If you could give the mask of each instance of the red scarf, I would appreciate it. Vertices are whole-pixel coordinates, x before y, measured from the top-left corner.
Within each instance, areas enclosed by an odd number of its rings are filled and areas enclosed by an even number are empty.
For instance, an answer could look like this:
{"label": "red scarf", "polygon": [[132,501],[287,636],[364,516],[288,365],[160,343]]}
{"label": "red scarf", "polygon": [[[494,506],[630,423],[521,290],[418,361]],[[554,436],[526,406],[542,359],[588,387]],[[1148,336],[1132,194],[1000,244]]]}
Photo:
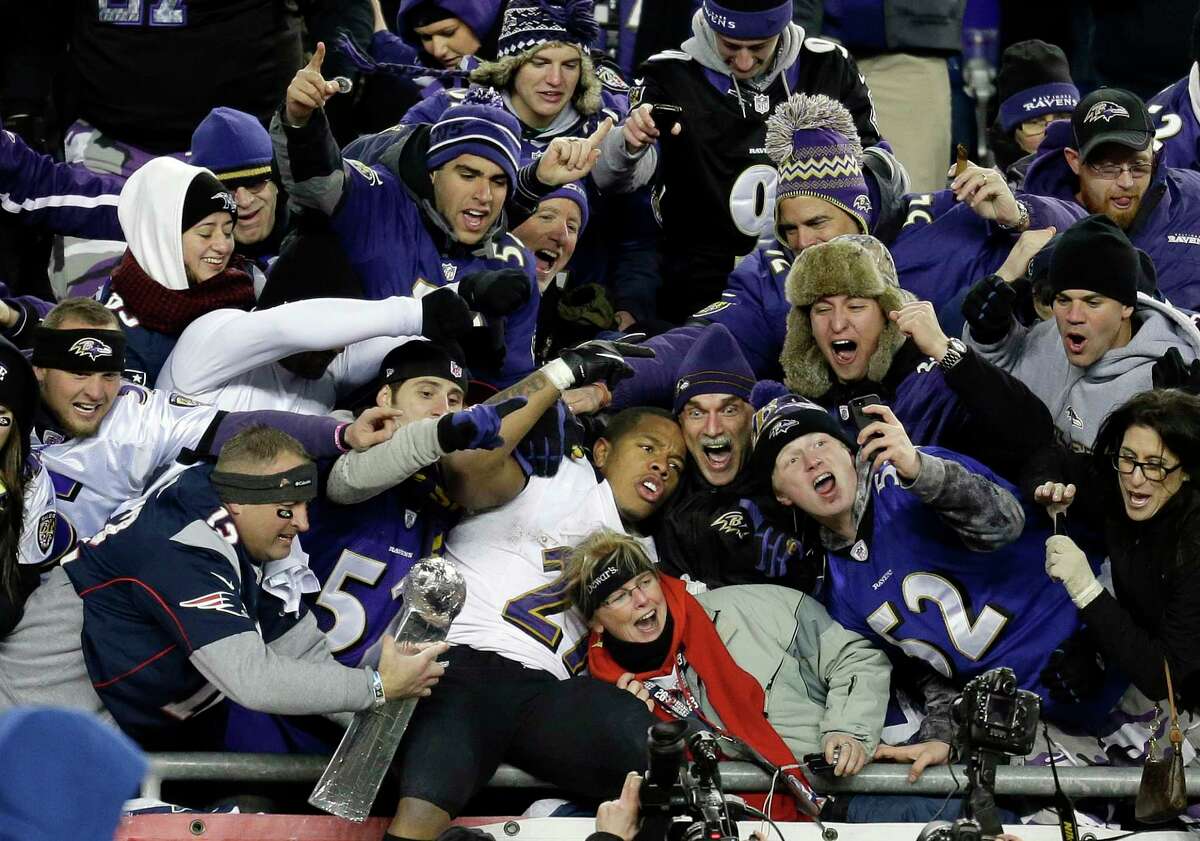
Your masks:
{"label": "red scarf", "polygon": [[[707,691],[707,696],[727,731],[745,742],[776,766],[795,765],[796,760],[790,749],[765,717],[765,692],[757,680],[734,661],[701,604],[687,591],[684,583],[675,578],[660,574],[660,583],[673,623],[673,633],[670,647],[661,666],[656,669],[636,674],[635,678],[641,682],[672,674],[681,648]],[[598,679],[614,684],[627,670],[615,661],[604,647],[600,634],[593,630],[589,638],[588,663],[590,674]],[[773,817],[789,820],[801,819],[791,798],[776,798]],[[673,716],[656,703],[655,712],[661,718],[669,721]],[[799,778],[808,788],[807,781],[799,768],[783,772]]]}
{"label": "red scarf", "polygon": [[184,290],[168,289],[146,274],[128,249],[111,277],[111,290],[121,297],[126,311],[138,320],[140,326],[158,332],[177,336],[193,321],[206,313],[223,308],[250,309],[255,303],[253,283],[249,273],[242,268],[245,264],[242,257],[235,255],[224,271],[208,280]]}

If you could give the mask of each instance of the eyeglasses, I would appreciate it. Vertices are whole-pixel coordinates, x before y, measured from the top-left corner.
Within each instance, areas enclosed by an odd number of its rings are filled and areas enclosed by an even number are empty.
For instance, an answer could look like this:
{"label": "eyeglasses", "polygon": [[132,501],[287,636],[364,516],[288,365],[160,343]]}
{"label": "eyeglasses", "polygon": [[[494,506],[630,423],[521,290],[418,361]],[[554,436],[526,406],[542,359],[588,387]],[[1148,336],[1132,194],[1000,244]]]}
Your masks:
{"label": "eyeglasses", "polygon": [[1086,165],[1091,172],[1099,178],[1105,180],[1116,180],[1124,172],[1128,172],[1136,181],[1147,177],[1151,174],[1153,167],[1152,163],[1143,163],[1125,164],[1107,163],[1095,164],[1088,162]]}
{"label": "eyeglasses", "polygon": [[645,573],[634,581],[628,588],[618,589],[602,602],[602,606],[613,608],[621,608],[627,604],[635,591],[640,591],[644,594],[648,594],[651,588],[659,582],[656,573]]}
{"label": "eyeglasses", "polygon": [[1140,468],[1145,479],[1154,482],[1163,482],[1169,474],[1179,469],[1183,463],[1178,463],[1169,468],[1160,462],[1148,462],[1138,461],[1130,457],[1118,455],[1114,455],[1112,459],[1113,467],[1120,473],[1124,475],[1131,475],[1136,468]]}
{"label": "eyeglasses", "polygon": [[1018,126],[1018,131],[1026,137],[1037,137],[1045,134],[1047,126],[1052,122],[1057,120],[1069,118],[1069,115],[1049,114],[1043,116],[1024,121]]}

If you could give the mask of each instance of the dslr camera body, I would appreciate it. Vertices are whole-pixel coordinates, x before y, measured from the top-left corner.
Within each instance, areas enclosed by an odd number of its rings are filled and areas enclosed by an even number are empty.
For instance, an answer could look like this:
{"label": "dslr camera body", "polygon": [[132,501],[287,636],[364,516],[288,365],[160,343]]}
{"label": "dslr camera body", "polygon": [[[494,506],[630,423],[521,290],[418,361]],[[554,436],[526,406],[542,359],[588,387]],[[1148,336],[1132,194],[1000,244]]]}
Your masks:
{"label": "dslr camera body", "polygon": [[968,784],[965,791],[964,816],[954,822],[934,821],[926,825],[918,837],[918,841],[977,841],[999,835],[1002,831],[994,799],[996,767],[1009,756],[1028,754],[1034,747],[1042,700],[1034,693],[1018,688],[1016,676],[1011,669],[1004,667],[991,670],[970,680],[952,704],[952,716],[957,726],[956,745],[959,756],[966,756]]}

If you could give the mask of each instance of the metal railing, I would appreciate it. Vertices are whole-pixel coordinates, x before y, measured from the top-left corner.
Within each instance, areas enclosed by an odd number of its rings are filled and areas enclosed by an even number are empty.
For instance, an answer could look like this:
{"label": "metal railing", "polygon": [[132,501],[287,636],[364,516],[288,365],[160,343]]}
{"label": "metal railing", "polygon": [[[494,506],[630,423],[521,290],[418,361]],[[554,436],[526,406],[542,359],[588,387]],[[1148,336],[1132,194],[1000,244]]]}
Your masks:
{"label": "metal railing", "polygon": [[[142,796],[159,798],[162,781],[198,781],[315,782],[326,766],[326,756],[222,753],[161,753],[150,755],[150,769],[142,785]],[[928,768],[916,783],[907,782],[908,766],[881,763],[869,765],[849,780],[815,777],[810,780],[818,791],[887,794],[945,795],[966,786],[964,766]],[[1130,798],[1136,795],[1142,771],[1136,767],[1071,767],[1058,770],[1064,792],[1073,797]],[[1043,796],[1054,794],[1053,779],[1049,767],[1001,766],[996,773],[997,794]],[[721,763],[722,785],[727,792],[765,791],[770,777],[757,767],[743,762]],[[499,788],[550,789],[554,787],[512,766],[501,765],[488,785]],[[1200,796],[1200,774],[1187,775],[1188,795]]]}

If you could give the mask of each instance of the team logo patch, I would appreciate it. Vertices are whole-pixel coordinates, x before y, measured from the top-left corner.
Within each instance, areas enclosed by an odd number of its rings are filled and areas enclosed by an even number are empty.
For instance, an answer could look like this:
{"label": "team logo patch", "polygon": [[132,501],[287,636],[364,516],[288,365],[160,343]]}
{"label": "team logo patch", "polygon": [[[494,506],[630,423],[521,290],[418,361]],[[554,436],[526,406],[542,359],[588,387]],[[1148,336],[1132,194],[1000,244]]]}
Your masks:
{"label": "team logo patch", "polygon": [[46,512],[39,520],[37,528],[36,537],[38,548],[43,554],[49,552],[52,546],[56,529],[56,522],[57,518],[55,512]]}
{"label": "team logo patch", "polygon": [[734,535],[740,540],[744,540],[750,533],[749,525],[742,510],[732,510],[720,515],[710,523],[710,527],[714,528],[720,533]]}
{"label": "team logo patch", "polygon": [[92,337],[86,337],[78,340],[70,347],[69,352],[81,357],[87,357],[94,361],[101,357],[109,357],[113,356],[113,351],[111,347],[99,339]]}
{"label": "team logo patch", "polygon": [[405,509],[404,519],[405,527],[411,529],[416,522],[418,516],[416,512],[410,509]]}
{"label": "team logo patch", "polygon": [[1082,420],[1072,407],[1069,404],[1066,408],[1066,412],[1069,420],[1072,426],[1082,429],[1084,425]]}
{"label": "team logo patch", "polygon": [[62,443],[65,439],[63,435],[53,430],[45,430],[42,436],[42,442],[44,446],[50,446]]}
{"label": "team logo patch", "polygon": [[680,394],[690,386],[690,381],[686,379],[682,379],[677,382],[676,387],[676,395]]}
{"label": "team logo patch", "polygon": [[135,369],[125,369],[122,373],[123,378],[137,385],[146,385],[148,379],[147,374],[143,371]]}
{"label": "team logo patch", "polygon": [[172,392],[169,396],[168,401],[173,406],[184,408],[188,408],[197,407],[199,404],[190,397]]}
{"label": "team logo patch", "polygon": [[237,206],[233,197],[230,193],[222,191],[217,193],[210,197],[211,200],[219,200],[222,205],[222,209],[236,215],[237,210]]}
{"label": "team logo patch", "polygon": [[452,376],[457,379],[463,376],[463,368],[451,359],[449,366],[449,369]]}
{"label": "team logo patch", "polygon": [[382,180],[377,172],[370,167],[359,161],[346,158],[345,162],[358,172],[368,183],[369,186],[381,186]]}
{"label": "team logo patch", "polygon": [[792,419],[783,419],[773,426],[767,437],[772,438],[784,433],[799,424],[799,421]]}
{"label": "team logo patch", "polygon": [[707,306],[694,314],[694,317],[703,317],[717,313],[733,305],[727,301],[719,301]]}
{"label": "team logo patch", "polygon": [[872,211],[872,206],[869,198],[865,193],[856,197],[852,206],[858,212],[864,214],[868,214]]}
{"label": "team logo patch", "polygon": [[865,541],[860,539],[855,543],[850,552],[851,557],[855,560],[862,562],[867,560],[869,556],[869,551]]}
{"label": "team logo patch", "polygon": [[636,79],[634,85],[630,87],[628,96],[631,110],[640,106],[643,100],[645,89],[641,79]]}
{"label": "team logo patch", "polygon": [[625,91],[629,90],[629,86],[617,71],[606,65],[600,65],[595,68],[595,72],[597,77],[603,85],[611,89],[619,91]]}
{"label": "team logo patch", "polygon": [[1085,124],[1102,120],[1109,123],[1113,118],[1128,118],[1130,115],[1127,109],[1113,102],[1107,100],[1103,100],[1094,104],[1088,111],[1083,120]]}
{"label": "team logo patch", "polygon": [[0,364],[0,381],[3,381],[7,375],[7,368]]}
{"label": "team logo patch", "polygon": [[442,272],[444,279],[448,283],[453,281],[457,273],[457,267],[454,263],[441,263]]}
{"label": "team logo patch", "polygon": [[217,591],[198,597],[180,602],[178,606],[202,610],[211,610],[243,618],[249,618],[244,609],[234,602],[232,593]]}
{"label": "team logo patch", "polygon": [[753,98],[753,106],[755,111],[760,114],[767,114],[771,109],[770,97],[764,93],[756,93]]}

